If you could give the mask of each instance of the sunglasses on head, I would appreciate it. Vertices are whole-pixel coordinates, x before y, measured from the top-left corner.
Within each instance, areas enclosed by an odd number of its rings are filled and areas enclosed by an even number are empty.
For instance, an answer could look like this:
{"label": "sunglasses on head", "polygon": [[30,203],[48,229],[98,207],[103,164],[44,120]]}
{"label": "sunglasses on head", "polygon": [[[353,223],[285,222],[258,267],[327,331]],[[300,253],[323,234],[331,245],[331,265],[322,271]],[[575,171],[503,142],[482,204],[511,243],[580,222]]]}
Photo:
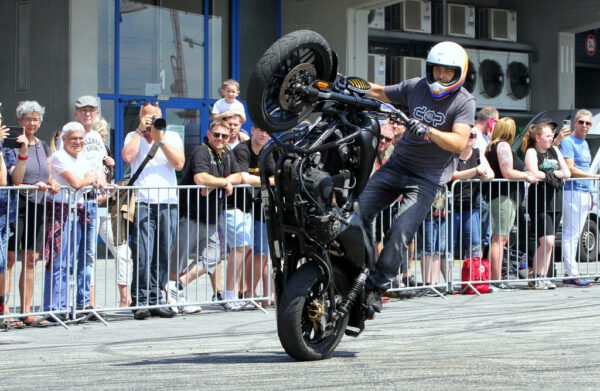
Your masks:
{"label": "sunglasses on head", "polygon": [[581,120],[577,120],[577,122],[581,125],[591,126],[592,124],[592,122],[585,121]]}
{"label": "sunglasses on head", "polygon": [[386,141],[384,142],[388,142],[388,143],[393,141],[393,138],[388,137],[384,136],[381,136],[381,140]]}
{"label": "sunglasses on head", "polygon": [[215,138],[228,139],[230,136],[231,135],[217,132],[212,132],[212,136]]}

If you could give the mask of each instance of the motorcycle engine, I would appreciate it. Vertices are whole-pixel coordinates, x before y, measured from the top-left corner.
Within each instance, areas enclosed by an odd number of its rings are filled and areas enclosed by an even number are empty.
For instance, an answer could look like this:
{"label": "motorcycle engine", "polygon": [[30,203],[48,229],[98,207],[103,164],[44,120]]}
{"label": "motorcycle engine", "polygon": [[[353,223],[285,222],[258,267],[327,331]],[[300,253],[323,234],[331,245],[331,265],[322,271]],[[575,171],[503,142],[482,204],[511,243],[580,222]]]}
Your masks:
{"label": "motorcycle engine", "polygon": [[313,213],[322,214],[330,206],[333,192],[333,181],[331,176],[326,172],[313,167],[303,174],[304,187],[310,198],[314,203],[314,208],[308,209]]}
{"label": "motorcycle engine", "polygon": [[333,240],[341,233],[342,225],[340,221],[333,217],[341,213],[338,207],[333,205],[334,183],[333,179],[329,173],[316,168],[314,168],[304,173],[304,187],[308,197],[313,204],[309,209],[311,215],[307,220],[309,223],[306,228],[308,233],[317,240],[323,243],[327,243]]}

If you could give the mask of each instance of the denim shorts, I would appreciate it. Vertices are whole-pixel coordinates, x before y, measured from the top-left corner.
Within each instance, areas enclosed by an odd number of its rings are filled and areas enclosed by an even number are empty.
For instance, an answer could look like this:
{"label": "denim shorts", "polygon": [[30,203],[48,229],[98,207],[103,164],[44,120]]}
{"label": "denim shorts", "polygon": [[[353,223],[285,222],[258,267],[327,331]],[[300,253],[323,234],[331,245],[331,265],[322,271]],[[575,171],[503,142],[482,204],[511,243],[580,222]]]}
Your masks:
{"label": "denim shorts", "polygon": [[423,238],[424,244],[424,254],[436,254],[445,255],[446,251],[447,232],[446,227],[446,218],[435,218],[430,220],[426,219],[423,224],[424,226],[424,234]]}
{"label": "denim shorts", "polygon": [[245,213],[238,209],[228,209],[224,211],[224,219],[226,224],[225,233],[226,231],[227,246],[230,248],[246,246],[249,246],[253,244],[252,238],[253,224],[254,219],[251,213]]}
{"label": "denim shorts", "polygon": [[[7,244],[11,235],[10,228],[10,224],[8,227],[4,222],[0,224],[0,273],[5,273],[7,265]],[[5,217],[0,217],[0,219],[5,219]]]}
{"label": "denim shorts", "polygon": [[267,255],[269,252],[269,244],[267,232],[267,228],[266,223],[260,221],[254,220],[254,240],[253,251],[255,255]]}

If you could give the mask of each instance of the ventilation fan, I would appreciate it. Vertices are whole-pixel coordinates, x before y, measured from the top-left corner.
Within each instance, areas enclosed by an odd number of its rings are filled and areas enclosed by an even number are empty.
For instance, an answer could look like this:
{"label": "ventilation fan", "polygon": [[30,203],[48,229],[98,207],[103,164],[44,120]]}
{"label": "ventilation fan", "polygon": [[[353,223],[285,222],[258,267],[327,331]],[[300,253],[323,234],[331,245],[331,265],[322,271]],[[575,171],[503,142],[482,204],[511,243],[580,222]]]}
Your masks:
{"label": "ventilation fan", "polygon": [[483,90],[486,95],[491,98],[496,97],[502,93],[504,82],[504,73],[501,65],[496,61],[490,59],[486,59],[480,63],[479,71],[481,75],[483,86]]}
{"label": "ventilation fan", "polygon": [[508,65],[507,70],[508,77],[510,86],[511,94],[515,99],[522,99],[528,95],[530,90],[530,78],[528,68],[525,64],[520,62],[514,61]]}
{"label": "ventilation fan", "polygon": [[477,72],[474,65],[471,61],[469,61],[468,66],[468,68],[464,84],[463,85],[464,88],[471,93],[474,91],[477,78]]}

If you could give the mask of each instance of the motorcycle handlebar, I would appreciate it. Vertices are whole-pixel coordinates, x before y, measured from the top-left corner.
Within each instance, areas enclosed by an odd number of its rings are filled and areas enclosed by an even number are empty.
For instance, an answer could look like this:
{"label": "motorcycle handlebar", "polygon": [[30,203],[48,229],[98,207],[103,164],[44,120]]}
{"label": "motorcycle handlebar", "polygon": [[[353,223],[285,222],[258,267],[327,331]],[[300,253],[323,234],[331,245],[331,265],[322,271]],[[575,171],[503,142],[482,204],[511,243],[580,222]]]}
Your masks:
{"label": "motorcycle handlebar", "polygon": [[326,92],[311,86],[302,87],[304,93],[308,96],[314,98],[326,100],[331,100],[352,106],[360,107],[372,111],[388,115],[391,121],[407,123],[409,119],[403,112],[395,108],[390,104],[384,103],[374,98],[368,98],[344,94],[332,91]]}

